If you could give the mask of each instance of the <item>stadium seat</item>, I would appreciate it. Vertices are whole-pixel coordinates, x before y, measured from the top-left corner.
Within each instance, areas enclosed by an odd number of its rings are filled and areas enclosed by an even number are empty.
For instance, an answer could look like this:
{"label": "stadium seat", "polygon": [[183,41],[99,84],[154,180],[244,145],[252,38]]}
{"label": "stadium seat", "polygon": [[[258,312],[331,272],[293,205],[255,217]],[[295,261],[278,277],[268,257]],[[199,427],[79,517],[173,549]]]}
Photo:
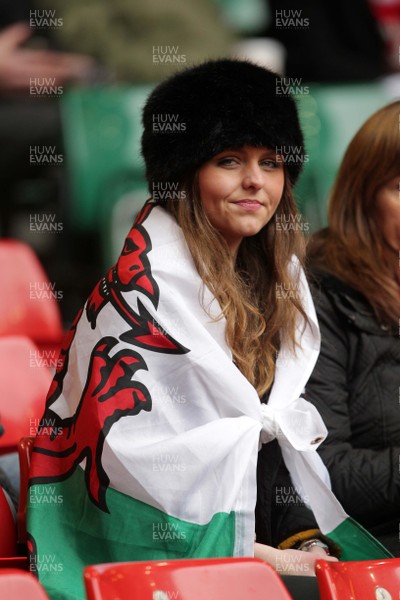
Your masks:
{"label": "stadium seat", "polygon": [[35,435],[44,410],[46,397],[52,378],[50,370],[38,358],[38,349],[32,341],[23,336],[0,337],[0,417],[4,432],[0,437],[0,454],[16,451],[20,440],[24,436]]}
{"label": "stadium seat", "polygon": [[[69,182],[71,191],[70,218],[73,227],[80,232],[100,232],[104,266],[108,267],[113,259],[111,245],[111,227],[113,208],[123,196],[140,191],[138,208],[146,201],[147,185],[144,175],[144,166],[140,155],[141,123],[141,111],[145,101],[152,88],[148,85],[141,86],[115,86],[107,88],[77,88],[68,90],[62,98],[61,106]],[[130,227],[129,221],[125,226],[121,244]]]}
{"label": "stadium seat", "polygon": [[21,570],[13,569],[0,569],[0,598],[6,600],[50,600],[40,583],[36,580],[34,576]]}
{"label": "stadium seat", "polygon": [[329,562],[321,560],[316,561],[316,572],[321,600],[366,600],[370,598],[374,600],[394,600],[398,598],[400,587],[400,557],[391,559],[364,561],[336,562]]}
{"label": "stadium seat", "polygon": [[20,491],[17,518],[17,539],[19,546],[25,548],[27,539],[26,513],[29,477],[29,470],[30,466],[32,449],[34,444],[35,437],[23,437],[18,444],[18,449],[20,469]]}
{"label": "stadium seat", "polygon": [[0,530],[0,557],[13,557],[17,555],[17,537],[15,520],[10,506],[6,496],[2,487],[0,485],[0,521],[1,525]]}
{"label": "stadium seat", "polygon": [[0,271],[2,275],[2,292],[0,296],[0,336],[11,335],[23,335],[33,340],[40,351],[46,354],[49,363],[51,358],[56,361],[58,352],[63,336],[63,331],[60,313],[57,301],[57,292],[44,271],[36,255],[29,245],[19,241],[10,239],[1,239],[0,244]]}
{"label": "stadium seat", "polygon": [[84,573],[87,600],[160,600],[263,600],[270,598],[276,600],[290,600],[291,598],[278,573],[270,566],[261,560],[249,558],[237,559],[231,557],[221,559],[201,559],[105,564],[86,567]]}
{"label": "stadium seat", "polygon": [[[0,486],[0,573],[3,573],[3,569],[16,568],[26,570],[28,569],[29,565],[27,556],[17,556],[17,529],[12,509],[3,490]],[[0,598],[5,599],[6,596],[1,595],[1,590],[0,592]],[[9,595],[7,598],[11,598]]]}
{"label": "stadium seat", "polygon": [[310,230],[315,230],[327,224],[327,201],[342,158],[349,142],[365,120],[381,107],[390,101],[386,91],[379,82],[356,84],[301,84],[302,93],[298,95],[298,102],[300,119],[304,133],[307,159],[303,172],[295,188],[295,195],[298,206],[306,220],[310,225]]}
{"label": "stadium seat", "polygon": [[269,4],[260,0],[215,0],[220,10],[223,20],[236,32],[243,34],[251,34],[263,28],[270,22],[271,18]]}

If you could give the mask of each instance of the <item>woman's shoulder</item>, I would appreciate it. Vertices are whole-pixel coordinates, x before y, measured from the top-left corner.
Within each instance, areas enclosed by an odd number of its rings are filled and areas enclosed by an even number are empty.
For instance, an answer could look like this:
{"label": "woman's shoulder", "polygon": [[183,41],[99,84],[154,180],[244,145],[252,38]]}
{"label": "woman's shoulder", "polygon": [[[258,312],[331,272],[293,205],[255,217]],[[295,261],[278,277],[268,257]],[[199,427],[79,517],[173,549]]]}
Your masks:
{"label": "woman's shoulder", "polygon": [[362,293],[340,278],[326,270],[320,267],[310,267],[307,272],[309,280],[311,292],[315,303],[317,313],[320,318],[322,314],[329,317],[330,313],[334,313],[346,323],[346,328],[352,325],[357,330],[376,335],[387,335],[390,331],[388,326],[379,322],[371,305]]}
{"label": "woman's shoulder", "polygon": [[327,293],[339,296],[349,296],[359,301],[367,302],[364,296],[357,290],[338,276],[320,266],[309,265],[307,268],[307,274],[310,285],[314,290],[322,290]]}

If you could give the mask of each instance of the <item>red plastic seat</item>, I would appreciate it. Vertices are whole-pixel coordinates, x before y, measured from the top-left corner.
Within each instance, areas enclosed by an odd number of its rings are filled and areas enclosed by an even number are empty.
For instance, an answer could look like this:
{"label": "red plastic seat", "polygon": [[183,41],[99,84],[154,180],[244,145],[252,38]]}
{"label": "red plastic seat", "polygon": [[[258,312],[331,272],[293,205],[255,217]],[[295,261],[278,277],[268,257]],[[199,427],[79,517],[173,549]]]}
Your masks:
{"label": "red plastic seat", "polygon": [[23,437],[18,444],[18,448],[20,471],[20,488],[19,501],[17,515],[17,538],[18,544],[24,547],[27,541],[26,511],[28,490],[29,472],[32,450],[35,438],[33,437]]}
{"label": "red plastic seat", "polygon": [[8,337],[0,337],[0,421],[4,428],[4,434],[0,436],[0,454],[12,451],[16,451],[20,438],[36,434],[39,423],[44,411],[46,396],[52,380],[51,372],[46,366],[37,361],[37,347],[28,339],[22,336],[12,336]]}
{"label": "red plastic seat", "polygon": [[8,240],[0,240],[0,270],[2,278],[2,292],[0,296],[0,335],[24,335],[33,340],[41,350],[49,352],[49,356],[57,358],[57,354],[61,344],[63,335],[63,330],[57,298],[57,291],[49,280],[36,255],[29,245],[16,240],[6,239]]}
{"label": "red plastic seat", "polygon": [[321,600],[377,600],[394,600],[399,598],[400,584],[400,558],[366,561],[330,562],[320,560],[316,561],[316,572]]}
{"label": "red plastic seat", "polygon": [[[27,556],[17,556],[17,529],[13,514],[8,501],[2,488],[0,486],[0,573],[2,573],[4,568],[16,568],[28,570],[29,565]],[[4,598],[3,597],[0,592],[0,598]]]}
{"label": "red plastic seat", "polygon": [[16,525],[13,514],[8,501],[5,495],[3,488],[0,485],[0,524],[1,522],[0,531],[0,557],[15,557],[17,554],[17,534]]}
{"label": "red plastic seat", "polygon": [[84,569],[84,578],[87,600],[157,600],[264,600],[268,598],[276,600],[291,600],[291,597],[277,572],[269,565],[260,560],[251,558],[223,558],[221,559],[202,559],[140,562],[130,563],[113,563],[89,566]]}
{"label": "red plastic seat", "polygon": [[15,569],[0,569],[0,598],[6,600],[49,600],[48,596],[39,582],[29,573]]}
{"label": "red plastic seat", "polygon": [[0,557],[0,574],[5,569],[18,569],[28,571],[30,570],[29,560],[27,556],[14,556],[12,557]]}

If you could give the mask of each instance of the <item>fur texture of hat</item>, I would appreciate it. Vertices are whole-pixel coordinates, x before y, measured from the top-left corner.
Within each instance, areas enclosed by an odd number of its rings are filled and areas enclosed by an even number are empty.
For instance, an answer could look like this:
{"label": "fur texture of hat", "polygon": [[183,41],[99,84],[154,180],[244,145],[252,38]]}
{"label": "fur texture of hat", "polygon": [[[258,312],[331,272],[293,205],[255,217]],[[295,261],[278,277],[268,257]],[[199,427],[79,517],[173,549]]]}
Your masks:
{"label": "fur texture of hat", "polygon": [[276,149],[281,156],[292,183],[296,181],[304,161],[304,144],[294,99],[288,95],[277,95],[279,76],[268,70],[247,61],[224,59],[204,63],[179,72],[158,85],[149,96],[143,111],[142,153],[146,167],[146,176],[150,186],[156,182],[179,182],[183,176],[192,173],[209,159],[227,149],[233,149],[248,145]]}

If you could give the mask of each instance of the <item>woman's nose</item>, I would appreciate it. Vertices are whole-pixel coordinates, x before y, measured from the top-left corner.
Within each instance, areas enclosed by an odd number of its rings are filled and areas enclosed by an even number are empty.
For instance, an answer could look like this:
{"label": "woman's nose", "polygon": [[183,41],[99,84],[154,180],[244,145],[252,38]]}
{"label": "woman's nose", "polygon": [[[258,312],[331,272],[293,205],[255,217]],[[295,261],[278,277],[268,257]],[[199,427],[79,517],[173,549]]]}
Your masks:
{"label": "woman's nose", "polygon": [[242,184],[245,189],[253,187],[259,189],[263,186],[264,182],[263,171],[258,164],[250,164],[246,165],[244,171],[243,176],[243,180]]}

